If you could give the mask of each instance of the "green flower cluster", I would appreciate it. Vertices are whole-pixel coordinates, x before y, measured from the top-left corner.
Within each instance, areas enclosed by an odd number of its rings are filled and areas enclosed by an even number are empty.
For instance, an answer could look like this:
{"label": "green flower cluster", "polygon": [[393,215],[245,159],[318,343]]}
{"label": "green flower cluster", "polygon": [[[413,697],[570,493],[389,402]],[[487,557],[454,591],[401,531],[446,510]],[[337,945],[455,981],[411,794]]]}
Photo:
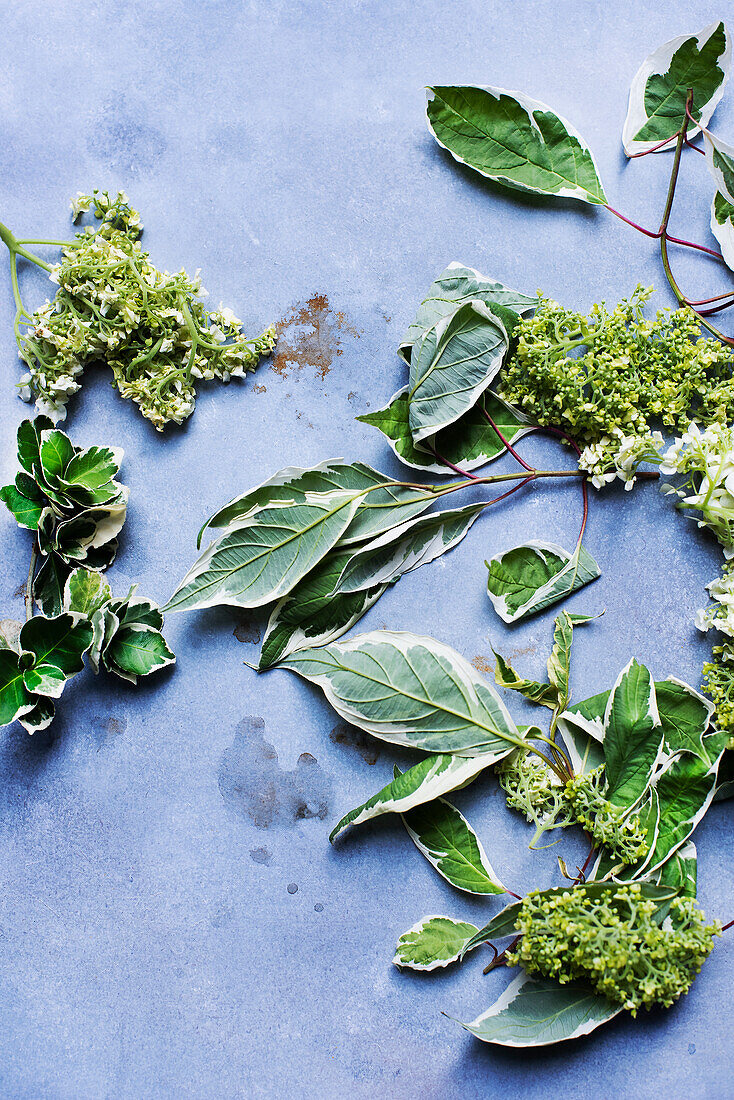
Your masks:
{"label": "green flower cluster", "polygon": [[715,709],[715,724],[719,730],[729,735],[729,749],[734,749],[734,662],[731,643],[726,645],[713,647],[713,660],[703,665],[703,688],[713,701]]}
{"label": "green flower cluster", "polygon": [[565,786],[565,800],[574,820],[590,834],[596,845],[601,845],[625,864],[634,864],[645,857],[649,850],[645,831],[636,815],[626,815],[626,811],[614,805],[604,797],[605,786],[604,769],[603,765],[588,773],[575,776]]}
{"label": "green flower cluster", "polygon": [[261,357],[272,351],[277,335],[272,327],[255,340],[244,339],[240,320],[228,309],[206,312],[200,300],[204,293],[199,276],[189,277],[183,270],[173,275],[155,268],[139,243],[143,225],[122,191],[114,198],[96,190],[90,195],[81,195],[71,204],[76,219],[91,208],[100,225],[82,230],[63,249],[62,262],[51,269],[50,278],[60,286],[56,296],[30,316],[21,307],[19,324],[25,324],[25,333],[16,325],[20,357],[30,370],[21,380],[21,397],[35,399],[38,410],[56,421],[64,418],[69,397],[80,388],[79,377],[87,364],[101,360],[111,368],[118,391],[138,404],[143,415],[160,431],[170,420],[180,424],[195,409],[195,380],[217,378],[224,382],[255,368]]}
{"label": "green flower cluster", "polygon": [[541,760],[534,760],[530,752],[515,752],[506,757],[496,766],[495,771],[501,787],[506,793],[506,803],[508,807],[524,814],[527,821],[539,826],[545,822],[551,823],[565,806],[564,789],[547,766]]}
{"label": "green flower cluster", "polygon": [[533,892],[524,898],[515,928],[523,935],[516,951],[508,956],[508,965],[520,965],[529,973],[539,973],[563,984],[579,979],[586,980],[598,992],[635,1014],[639,1008],[660,1004],[669,1006],[689,988],[713,948],[713,936],[720,934],[721,924],[705,925],[704,915],[691,898],[673,898],[667,917],[661,924],[658,904],[644,898],[639,883],[614,887],[592,901],[583,885],[563,893]]}
{"label": "green flower cluster", "polygon": [[[610,313],[603,303],[594,305],[588,316],[565,308],[540,294],[535,317],[522,320],[515,331],[518,347],[500,377],[500,395],[518,408],[534,423],[562,428],[589,450],[583,458],[582,468],[588,468],[597,487],[619,475],[630,487],[633,473],[640,461],[651,461],[662,440],[651,432],[652,421],[676,428],[687,426],[694,414],[700,422],[727,421],[727,410],[734,402],[734,364],[730,350],[716,340],[702,338],[695,316],[691,310],[660,310],[652,321],[644,318],[642,308],[653,292],[638,286],[630,298],[619,303]],[[653,440],[652,453],[645,442]]]}

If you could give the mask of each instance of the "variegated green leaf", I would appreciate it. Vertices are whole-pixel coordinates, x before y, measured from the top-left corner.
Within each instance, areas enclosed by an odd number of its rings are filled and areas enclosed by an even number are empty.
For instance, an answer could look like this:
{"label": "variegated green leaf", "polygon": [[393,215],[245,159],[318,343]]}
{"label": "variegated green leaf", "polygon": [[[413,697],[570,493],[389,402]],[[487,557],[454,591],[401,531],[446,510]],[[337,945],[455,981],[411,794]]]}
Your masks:
{"label": "variegated green leaf", "polygon": [[427,112],[429,128],[440,145],[449,151],[456,160],[467,165],[486,177],[509,188],[552,196],[575,198],[591,204],[606,204],[606,199],[592,153],[572,126],[544,104],[521,93],[488,86],[436,86],[430,88]]}
{"label": "variegated green leaf", "polygon": [[719,244],[723,258],[730,269],[734,270],[734,205],[717,190],[712,201],[710,223],[711,230]]}
{"label": "variegated green leaf", "polygon": [[530,977],[522,972],[509,986],[493,1006],[470,1023],[462,1023],[463,1027],[483,1042],[508,1047],[540,1047],[585,1036],[620,1013],[622,1007],[593,992],[589,987],[579,982],[572,982],[562,985],[552,979]]}
{"label": "variegated green leaf", "polygon": [[282,664],[322,688],[328,701],[346,721],[387,741],[437,753],[486,754],[488,763],[503,757],[514,747],[524,747],[521,735],[495,691],[463,657],[438,640],[403,632],[375,631],[321,648],[292,654]]}
{"label": "variegated green leaf", "polygon": [[110,587],[99,572],[79,567],[72,572],[66,582],[64,593],[64,610],[91,617],[98,609],[111,600],[112,594]]}
{"label": "variegated green leaf", "polygon": [[537,297],[530,297],[508,288],[501,283],[488,278],[474,269],[454,261],[435,279],[419,308],[415,319],[408,329],[399,346],[399,353],[409,364],[413,346],[420,337],[440,319],[455,312],[459,305],[472,301],[480,301],[489,306],[498,305],[512,311],[521,316],[529,316],[537,307]]}
{"label": "variegated green leaf", "polygon": [[619,807],[632,807],[641,799],[651,782],[654,770],[660,758],[663,742],[663,730],[657,708],[655,688],[649,671],[633,659],[619,675],[608,701],[605,714],[604,753],[608,800]]}
{"label": "variegated green leaf", "polygon": [[505,452],[505,447],[484,414],[486,409],[502,434],[512,444],[531,429],[520,415],[491,391],[485,391],[474,406],[455,422],[433,436],[428,437],[416,444],[410,431],[408,389],[407,385],[394,395],[386,407],[357,417],[359,421],[375,426],[385,435],[390,446],[398,458],[409,467],[444,476],[453,473],[436,455],[465,470],[474,470],[492,461]]}
{"label": "variegated green leaf", "polygon": [[396,774],[392,781],[364,803],[344,816],[330,833],[332,843],[348,826],[359,824],[386,813],[405,813],[459,787],[464,787],[492,762],[492,754],[481,755],[474,757],[462,757],[451,754],[436,754],[422,760],[402,774]]}
{"label": "variegated green leaf", "polygon": [[443,916],[429,916],[422,919],[401,936],[397,942],[395,955],[392,961],[395,966],[421,971],[430,971],[444,967],[458,960],[467,942],[477,930],[473,924],[462,922]]}
{"label": "variegated green leaf", "polygon": [[471,301],[459,306],[454,313],[443,317],[417,340],[412,351],[408,389],[409,425],[414,444],[431,437],[455,422],[472,408],[500,370],[509,345],[509,337],[505,326],[481,301]]}
{"label": "variegated green leaf", "polygon": [[488,569],[488,593],[495,610],[506,623],[513,623],[538,612],[567,597],[577,590],[600,576],[598,565],[582,545],[578,544],[573,554],[569,555],[564,549],[556,544],[538,541],[531,541],[496,555],[486,562]]}
{"label": "variegated green leaf", "polygon": [[[401,815],[407,831],[419,851],[438,872],[444,878],[454,887],[467,893],[480,895],[505,893],[506,889],[497,877],[478,837],[461,813],[445,799],[439,798],[427,804],[423,804]],[[396,778],[402,773],[395,767]]]}
{"label": "variegated green leaf", "polygon": [[682,36],[671,39],[648,56],[634,77],[630,91],[628,111],[623,130],[623,144],[628,157],[648,150],[670,138],[661,148],[671,149],[685,117],[685,106],[689,88],[693,91],[691,115],[704,128],[721,98],[730,71],[731,59],[731,44],[723,22],[711,23],[696,35]]}
{"label": "variegated green leaf", "polygon": [[355,514],[361,495],[358,491],[335,490],[328,492],[294,492],[292,498],[259,507],[229,528],[205,550],[183,579],[167,604],[166,610],[189,610],[225,604],[244,608],[261,606],[285,596],[320,561],[345,533]]}

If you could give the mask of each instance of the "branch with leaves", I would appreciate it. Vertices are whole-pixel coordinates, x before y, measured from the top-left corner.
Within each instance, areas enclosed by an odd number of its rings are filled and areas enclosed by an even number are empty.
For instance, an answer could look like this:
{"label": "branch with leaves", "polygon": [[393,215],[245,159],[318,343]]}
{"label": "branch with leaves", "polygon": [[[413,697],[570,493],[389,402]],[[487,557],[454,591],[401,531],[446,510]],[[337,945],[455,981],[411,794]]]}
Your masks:
{"label": "branch with leaves", "polygon": [[[18,432],[18,457],[21,468],[14,483],[0,489],[0,496],[20,526],[34,533],[25,595],[26,623],[5,619],[0,626],[0,726],[18,720],[29,733],[46,728],[54,718],[56,702],[68,681],[82,669],[84,655],[96,674],[101,666],[130,683],[176,661],[162,635],[163,615],[153,601],[135,596],[136,585],[123,598],[115,598],[102,573],[115,559],[119,535],[126,518],[128,489],[115,480],[122,458],[122,450],[106,447],[79,448],[44,416],[21,423]],[[34,615],[34,604],[42,613]]]}

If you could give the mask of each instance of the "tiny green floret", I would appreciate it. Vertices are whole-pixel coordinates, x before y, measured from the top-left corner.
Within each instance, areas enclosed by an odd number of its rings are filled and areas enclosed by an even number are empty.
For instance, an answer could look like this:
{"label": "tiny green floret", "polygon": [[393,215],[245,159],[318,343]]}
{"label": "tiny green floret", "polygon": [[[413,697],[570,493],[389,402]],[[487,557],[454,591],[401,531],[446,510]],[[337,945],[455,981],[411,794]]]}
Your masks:
{"label": "tiny green floret", "polygon": [[564,984],[579,979],[586,980],[599,993],[629,1010],[634,1017],[640,1007],[669,1006],[687,991],[713,948],[713,936],[721,934],[719,921],[706,926],[704,915],[692,898],[673,898],[664,921],[655,902],[643,898],[639,883],[610,887],[609,894],[591,901],[584,886],[550,897],[536,890],[524,898],[515,928],[523,936],[515,952],[507,955],[508,965],[521,965],[529,974],[538,973]]}
{"label": "tiny green floret", "polygon": [[506,793],[506,803],[508,807],[524,814],[527,821],[539,826],[546,822],[552,822],[563,808],[565,803],[563,787],[546,764],[533,758],[529,752],[520,752],[511,754],[496,765],[495,771],[500,785]]}

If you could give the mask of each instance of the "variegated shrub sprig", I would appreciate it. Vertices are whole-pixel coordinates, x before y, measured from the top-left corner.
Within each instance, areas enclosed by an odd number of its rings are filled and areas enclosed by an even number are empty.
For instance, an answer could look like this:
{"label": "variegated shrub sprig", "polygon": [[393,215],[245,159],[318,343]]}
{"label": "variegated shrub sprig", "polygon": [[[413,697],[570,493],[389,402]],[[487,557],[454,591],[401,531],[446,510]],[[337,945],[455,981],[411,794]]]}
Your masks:
{"label": "variegated shrub sprig", "polygon": [[[108,447],[79,448],[44,416],[22,422],[17,436],[20,467],[14,483],[0,489],[0,496],[20,526],[34,533],[25,597],[26,623],[5,619],[0,630],[0,726],[18,720],[30,732],[48,727],[54,716],[56,703],[69,679],[82,670],[84,654],[95,673],[100,666],[131,682],[176,661],[161,633],[164,618],[154,602],[136,596],[134,587],[124,598],[115,598],[101,573],[115,560],[119,534],[125,521],[129,490],[115,480],[122,458],[122,450]],[[40,608],[40,614],[34,614],[34,604]]]}

